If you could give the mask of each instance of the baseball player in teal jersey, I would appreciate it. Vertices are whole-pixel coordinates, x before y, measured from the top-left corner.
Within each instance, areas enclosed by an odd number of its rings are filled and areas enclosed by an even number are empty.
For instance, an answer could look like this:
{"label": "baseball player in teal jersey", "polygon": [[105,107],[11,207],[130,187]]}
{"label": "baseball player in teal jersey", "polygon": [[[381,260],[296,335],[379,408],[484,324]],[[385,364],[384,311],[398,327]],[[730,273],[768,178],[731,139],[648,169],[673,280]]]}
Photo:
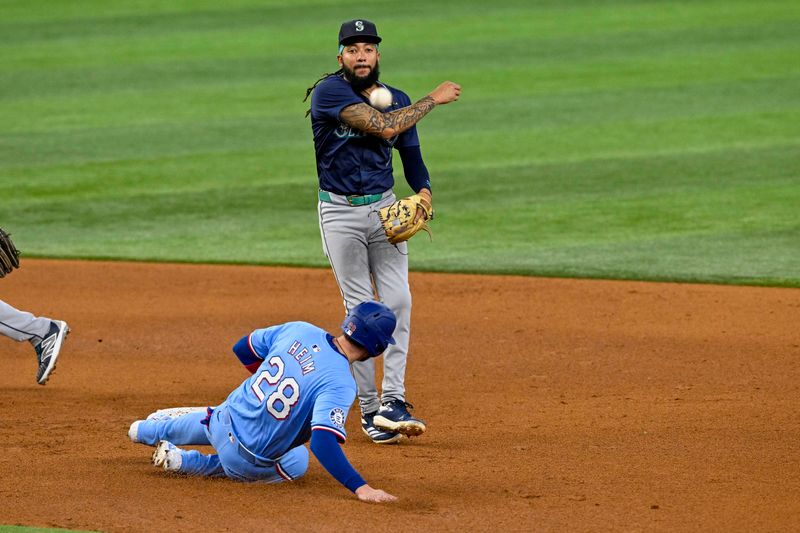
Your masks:
{"label": "baseball player in teal jersey", "polygon": [[[311,95],[310,117],[314,138],[319,186],[318,212],[324,253],[328,258],[348,312],[359,302],[377,297],[393,310],[397,316],[396,343],[384,353],[382,390],[379,396],[376,384],[374,360],[353,364],[362,416],[362,429],[376,444],[396,443],[403,435],[421,435],[426,429],[425,422],[409,414],[404,383],[410,332],[411,298],[408,280],[407,242],[392,244],[387,240],[378,215],[379,210],[396,202],[393,190],[392,151],[396,148],[402,160],[406,179],[413,190],[431,202],[431,188],[429,175],[422,158],[415,124],[435,107],[457,100],[460,94],[460,85],[445,81],[431,93],[413,104],[403,91],[379,82],[380,38],[373,22],[362,19],[343,22],[339,34],[338,71],[322,78],[306,92]],[[382,111],[369,105],[369,94],[379,86],[389,90],[392,96],[392,104]],[[417,217],[425,215],[418,209]]]}
{"label": "baseball player in teal jersey", "polygon": [[[397,323],[394,314],[384,304],[368,301],[355,306],[342,323],[342,334],[335,338],[320,328],[304,322],[293,322],[256,330],[239,340],[232,350],[252,374],[217,407],[201,411],[194,410],[178,416],[153,416],[133,422],[129,430],[129,438],[134,442],[156,446],[152,462],[168,471],[197,476],[226,476],[235,480],[274,483],[296,479],[307,471],[309,456],[304,444],[310,440],[310,449],[330,474],[363,501],[384,502],[396,500],[394,496],[368,485],[347,460],[339,445],[346,441],[345,420],[356,394],[356,386],[350,371],[350,364],[380,355],[395,340],[391,337]],[[206,455],[194,450],[183,450],[177,445],[210,445],[215,448],[216,454]]]}

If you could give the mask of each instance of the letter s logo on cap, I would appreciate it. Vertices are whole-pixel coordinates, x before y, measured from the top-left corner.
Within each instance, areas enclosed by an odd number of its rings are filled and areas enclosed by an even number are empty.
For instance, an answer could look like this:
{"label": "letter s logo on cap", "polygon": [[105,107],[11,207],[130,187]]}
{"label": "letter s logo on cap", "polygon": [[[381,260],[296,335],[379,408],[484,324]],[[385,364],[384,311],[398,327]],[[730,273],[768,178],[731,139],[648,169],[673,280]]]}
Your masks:
{"label": "letter s logo on cap", "polygon": [[358,32],[363,31],[364,27],[363,22],[359,20],[355,22],[355,27]]}

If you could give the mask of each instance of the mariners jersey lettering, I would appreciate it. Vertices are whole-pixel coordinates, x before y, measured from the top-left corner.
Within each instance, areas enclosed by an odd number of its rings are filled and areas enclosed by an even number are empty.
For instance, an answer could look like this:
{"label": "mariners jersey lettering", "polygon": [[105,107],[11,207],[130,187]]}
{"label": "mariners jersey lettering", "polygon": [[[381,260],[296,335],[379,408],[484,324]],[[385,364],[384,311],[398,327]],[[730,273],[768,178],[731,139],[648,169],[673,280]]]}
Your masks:
{"label": "mariners jersey lettering", "polygon": [[292,322],[254,331],[249,335],[249,343],[253,353],[264,360],[254,374],[228,396],[227,402],[236,436],[249,450],[265,458],[277,458],[291,448],[309,440],[312,428],[333,432],[341,443],[347,438],[344,426],[347,414],[356,394],[356,387],[346,358],[332,344],[333,338],[322,329],[304,322]]}
{"label": "mariners jersey lettering", "polygon": [[[394,181],[392,170],[392,147],[420,146],[416,126],[389,140],[354,130],[339,120],[340,112],[349,105],[368,102],[367,98],[354,92],[350,84],[339,74],[324,79],[314,90],[311,101],[311,116],[320,189],[342,195],[352,195],[379,194],[393,187]],[[391,111],[408,106],[412,103],[405,93],[392,87],[384,85],[393,94],[393,104],[384,111]]]}

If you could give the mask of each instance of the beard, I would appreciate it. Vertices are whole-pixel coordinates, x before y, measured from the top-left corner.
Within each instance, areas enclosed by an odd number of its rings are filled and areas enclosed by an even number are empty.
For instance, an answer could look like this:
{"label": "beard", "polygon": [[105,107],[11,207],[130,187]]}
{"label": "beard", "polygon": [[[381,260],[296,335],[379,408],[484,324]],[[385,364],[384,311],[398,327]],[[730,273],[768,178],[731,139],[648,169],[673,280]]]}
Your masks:
{"label": "beard", "polygon": [[379,64],[377,61],[373,69],[371,68],[366,76],[360,76],[356,75],[355,71],[350,69],[346,66],[342,66],[345,79],[349,82],[356,93],[360,93],[365,90],[373,86],[379,79],[380,74],[379,69]]}

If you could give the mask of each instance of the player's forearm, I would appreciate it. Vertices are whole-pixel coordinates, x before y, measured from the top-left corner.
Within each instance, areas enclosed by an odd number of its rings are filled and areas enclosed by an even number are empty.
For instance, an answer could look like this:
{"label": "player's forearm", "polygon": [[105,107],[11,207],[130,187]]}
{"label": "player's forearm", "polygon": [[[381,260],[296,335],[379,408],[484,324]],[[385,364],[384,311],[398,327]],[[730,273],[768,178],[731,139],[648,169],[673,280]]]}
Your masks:
{"label": "player's forearm", "polygon": [[373,135],[388,139],[406,131],[416,124],[436,106],[434,98],[429,95],[409,106],[387,113],[382,113],[367,104],[356,104],[343,109],[340,115],[341,120],[354,129]]}
{"label": "player's forearm", "polygon": [[349,490],[355,493],[358,488],[367,484],[364,480],[352,466],[347,459],[337,441],[334,435],[324,430],[314,430],[311,437],[310,448],[321,464],[332,476]]}
{"label": "player's forearm", "polygon": [[384,121],[384,132],[380,135],[385,138],[390,138],[403,132],[406,131],[416,124],[436,106],[435,100],[431,96],[427,96],[410,106],[388,113],[382,114]]}
{"label": "player's forearm", "polygon": [[398,148],[402,163],[406,179],[413,191],[418,192],[426,188],[430,192],[431,186],[429,173],[423,161],[419,145],[410,147],[404,147]]}

